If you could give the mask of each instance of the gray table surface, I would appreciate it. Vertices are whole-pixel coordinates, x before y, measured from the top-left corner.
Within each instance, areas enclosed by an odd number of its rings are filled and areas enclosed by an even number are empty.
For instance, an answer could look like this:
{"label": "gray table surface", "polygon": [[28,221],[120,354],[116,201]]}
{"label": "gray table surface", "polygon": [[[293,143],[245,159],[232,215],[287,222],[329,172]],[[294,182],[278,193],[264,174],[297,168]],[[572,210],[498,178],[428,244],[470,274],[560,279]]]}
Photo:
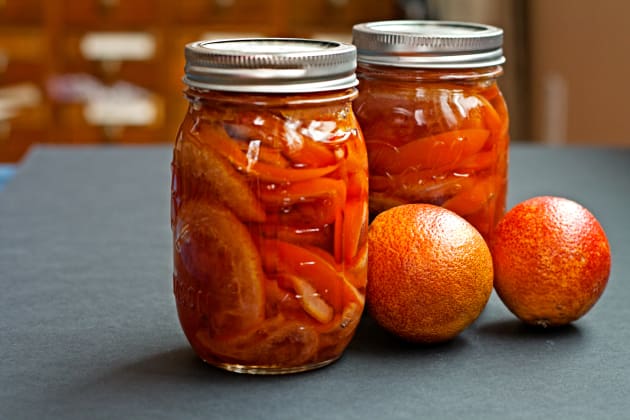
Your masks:
{"label": "gray table surface", "polygon": [[630,418],[630,225],[630,149],[554,148],[513,143],[511,154],[509,207],[526,198],[544,194],[562,195],[579,201],[597,216],[610,238],[614,261],[608,287],[599,302],[585,317],[566,328],[539,332],[520,325],[494,294],[482,316],[458,338],[444,346],[424,347],[402,343],[383,332],[367,317],[363,319],[356,336],[341,360],[328,367],[307,373],[277,377],[258,377],[228,373],[203,364],[192,353],[178,325],[171,288],[171,244],[169,220],[170,147],[38,148],[31,152],[0,196],[0,419],[110,419],[114,418],[191,419],[274,419],[541,418]]}

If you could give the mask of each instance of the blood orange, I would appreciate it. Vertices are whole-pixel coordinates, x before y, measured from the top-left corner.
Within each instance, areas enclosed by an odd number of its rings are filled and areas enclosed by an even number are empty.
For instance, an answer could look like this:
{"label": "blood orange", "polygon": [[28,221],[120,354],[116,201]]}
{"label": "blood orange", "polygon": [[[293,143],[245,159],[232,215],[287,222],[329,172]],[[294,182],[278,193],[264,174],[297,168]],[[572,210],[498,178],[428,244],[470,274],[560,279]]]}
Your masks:
{"label": "blood orange", "polygon": [[567,324],[580,318],[596,303],[606,287],[611,267],[610,247],[605,233],[597,219],[583,206],[569,199],[549,196],[533,197],[521,203],[510,210],[497,225],[491,245],[495,270],[495,288],[500,298],[515,315],[526,323],[544,326],[555,326]]}
{"label": "blood orange", "polygon": [[467,221],[455,213],[442,207],[426,204],[406,204],[389,209],[378,215],[370,226],[368,234],[368,279],[366,300],[370,314],[380,325],[394,334],[413,342],[433,343],[452,339],[478,318],[490,296],[493,284],[492,258],[487,245],[480,233]]}

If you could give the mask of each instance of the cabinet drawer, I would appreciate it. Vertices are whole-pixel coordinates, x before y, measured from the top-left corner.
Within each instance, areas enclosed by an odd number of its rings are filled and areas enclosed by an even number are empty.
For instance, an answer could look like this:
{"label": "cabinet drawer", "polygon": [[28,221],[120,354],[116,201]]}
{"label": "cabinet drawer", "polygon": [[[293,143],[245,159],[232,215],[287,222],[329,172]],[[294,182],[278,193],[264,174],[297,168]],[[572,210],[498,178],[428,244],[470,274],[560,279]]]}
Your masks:
{"label": "cabinet drawer", "polygon": [[1,86],[0,91],[0,162],[16,162],[20,160],[28,149],[31,143],[45,141],[51,121],[50,109],[39,93],[35,91],[37,87]]}
{"label": "cabinet drawer", "polygon": [[80,26],[89,26],[94,28],[132,26],[154,24],[159,18],[160,12],[159,8],[160,2],[153,0],[84,0],[80,1],[72,0],[59,0],[63,11],[63,21],[68,24]]}
{"label": "cabinet drawer", "polygon": [[8,29],[0,27],[0,53],[2,61],[12,61],[10,60],[41,62],[44,58],[44,50],[46,41],[44,35],[40,29],[32,28],[14,28]]}
{"label": "cabinet drawer", "polygon": [[291,2],[289,10],[289,21],[294,31],[323,29],[328,31],[351,32],[352,26],[357,23],[369,21],[391,19],[395,17],[395,6],[393,0],[310,0],[301,2]]}
{"label": "cabinet drawer", "polygon": [[37,24],[43,22],[43,7],[42,0],[0,0],[0,24],[22,25],[27,24]]}
{"label": "cabinet drawer", "polygon": [[271,1],[262,2],[258,0],[187,0],[177,3],[173,8],[174,17],[180,23],[196,23],[200,24],[211,23],[229,23],[237,25],[256,23],[263,23],[269,20],[272,16],[274,11],[272,6],[278,2]]}
{"label": "cabinet drawer", "polygon": [[120,105],[114,109],[115,104],[100,103],[96,101],[92,103],[71,103],[55,105],[55,114],[61,133],[52,138],[54,142],[77,143],[114,143],[118,142],[131,143],[149,143],[164,142],[169,140],[163,131],[164,123],[164,102],[161,96],[153,95],[141,103],[133,103],[129,100],[125,105]]}
{"label": "cabinet drawer", "polygon": [[151,89],[159,88],[160,80],[163,76],[158,52],[161,48],[160,37],[150,32],[79,32],[65,35],[63,45],[63,52],[62,73],[89,73],[108,83],[117,80],[124,80]]}
{"label": "cabinet drawer", "polygon": [[46,76],[45,67],[41,62],[10,60],[3,64],[2,62],[1,51],[0,53],[0,87],[3,86],[29,81],[43,84]]}
{"label": "cabinet drawer", "polygon": [[[44,103],[42,103],[35,105],[17,109],[14,115],[10,119],[4,120],[9,124],[10,130],[13,136],[17,132],[28,132],[32,131],[41,132],[45,132],[47,127],[50,123],[50,111],[48,105]],[[37,140],[46,140],[43,137]]]}

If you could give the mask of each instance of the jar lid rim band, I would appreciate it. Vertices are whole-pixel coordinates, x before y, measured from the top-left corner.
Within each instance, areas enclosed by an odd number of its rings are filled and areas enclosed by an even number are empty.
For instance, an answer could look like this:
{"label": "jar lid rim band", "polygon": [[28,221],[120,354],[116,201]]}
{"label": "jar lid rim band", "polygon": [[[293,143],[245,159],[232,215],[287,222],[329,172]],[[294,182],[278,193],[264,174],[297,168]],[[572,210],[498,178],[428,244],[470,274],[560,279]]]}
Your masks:
{"label": "jar lid rim band", "polygon": [[502,49],[503,37],[503,29],[494,26],[475,23],[450,21],[414,20],[371,21],[353,26],[353,43],[357,48],[358,62],[406,67],[441,68],[469,68],[499,65],[505,62]]}
{"label": "jar lid rim band", "polygon": [[243,92],[298,93],[337,90],[356,86],[356,46],[342,42],[295,38],[236,38],[232,39],[204,40],[187,44],[185,48],[186,61],[184,83],[195,88]]}

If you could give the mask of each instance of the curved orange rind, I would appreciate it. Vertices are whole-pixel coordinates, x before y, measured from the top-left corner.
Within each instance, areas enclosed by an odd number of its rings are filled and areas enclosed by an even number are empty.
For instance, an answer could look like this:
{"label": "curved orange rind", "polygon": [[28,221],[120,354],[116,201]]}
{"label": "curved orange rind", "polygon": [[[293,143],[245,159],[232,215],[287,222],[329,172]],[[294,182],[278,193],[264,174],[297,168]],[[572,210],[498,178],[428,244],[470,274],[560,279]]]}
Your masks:
{"label": "curved orange rind", "polygon": [[412,141],[398,147],[391,146],[387,143],[372,141],[367,142],[367,149],[370,156],[370,170],[377,174],[398,174],[409,168],[425,169],[439,167],[457,162],[464,158],[480,151],[485,144],[490,134],[490,130],[482,129],[461,129],[442,133]]}
{"label": "curved orange rind", "polygon": [[175,161],[182,162],[182,170],[191,174],[194,178],[203,180],[210,189],[209,194],[215,199],[230,208],[241,220],[263,222],[266,216],[264,209],[261,204],[252,192],[246,180],[222,157],[209,147],[200,147],[191,141],[184,141],[177,144],[175,152],[181,154]]}
{"label": "curved orange rind", "polygon": [[196,201],[185,202],[180,210],[174,233],[175,251],[188,275],[193,278],[198,288],[196,292],[199,296],[200,308],[208,319],[209,330],[212,334],[221,335],[251,328],[263,321],[265,315],[264,274],[260,257],[247,229],[230,210],[220,205],[214,205]]}
{"label": "curved orange rind", "polygon": [[205,123],[200,126],[198,131],[195,135],[198,139],[207,138],[208,147],[212,147],[220,154],[229,160],[234,167],[240,172],[246,174],[250,174],[256,178],[265,181],[277,183],[296,182],[322,177],[334,171],[340,165],[337,163],[321,167],[307,168],[290,168],[281,167],[265,163],[259,160],[248,159],[247,154],[243,152],[237,141],[228,136],[223,127],[217,124]]}

